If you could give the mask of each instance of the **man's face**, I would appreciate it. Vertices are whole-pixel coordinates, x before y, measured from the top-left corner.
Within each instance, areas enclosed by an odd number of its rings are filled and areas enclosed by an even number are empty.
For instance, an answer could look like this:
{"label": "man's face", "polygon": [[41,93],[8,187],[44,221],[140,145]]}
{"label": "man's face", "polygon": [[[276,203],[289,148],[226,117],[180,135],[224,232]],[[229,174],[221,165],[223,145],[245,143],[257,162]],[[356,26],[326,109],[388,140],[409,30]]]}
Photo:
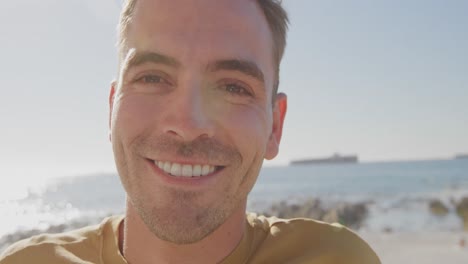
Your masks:
{"label": "man's face", "polygon": [[128,46],[121,67],[119,82],[111,89],[111,136],[117,168],[131,204],[148,227],[159,238],[179,244],[192,243],[200,240],[215,230],[236,212],[244,212],[247,196],[255,183],[264,158],[273,159],[277,153],[286,106],[286,98],[282,94],[272,103],[272,90],[275,77],[271,32],[260,8],[255,1],[210,0],[184,1],[162,0],[138,0],[128,32]]}

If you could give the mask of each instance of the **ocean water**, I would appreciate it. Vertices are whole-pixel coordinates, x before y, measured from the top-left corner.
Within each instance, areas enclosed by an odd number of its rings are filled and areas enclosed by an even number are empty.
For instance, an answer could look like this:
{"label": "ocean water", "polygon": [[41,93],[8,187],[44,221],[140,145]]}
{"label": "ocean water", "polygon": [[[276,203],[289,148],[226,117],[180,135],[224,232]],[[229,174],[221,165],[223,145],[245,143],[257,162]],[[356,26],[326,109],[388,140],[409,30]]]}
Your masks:
{"label": "ocean water", "polygon": [[[462,231],[462,224],[455,212],[455,202],[468,194],[468,160],[450,160],[374,163],[331,165],[313,165],[274,167],[263,168],[256,185],[249,196],[248,209],[254,211],[262,211],[275,202],[284,201],[291,203],[297,203],[310,198],[320,198],[324,203],[369,201],[369,215],[362,229],[369,231],[381,231],[389,228],[395,231],[407,232],[428,231]],[[19,230],[44,229],[51,225],[66,223],[71,221],[95,219],[110,214],[123,213],[125,194],[116,174],[104,174],[56,179],[43,184],[43,189],[28,188],[26,198],[14,199],[0,198],[0,211],[2,218],[2,225],[0,225],[0,237]],[[439,217],[431,215],[428,206],[429,199],[439,198],[451,210],[447,216]]]}

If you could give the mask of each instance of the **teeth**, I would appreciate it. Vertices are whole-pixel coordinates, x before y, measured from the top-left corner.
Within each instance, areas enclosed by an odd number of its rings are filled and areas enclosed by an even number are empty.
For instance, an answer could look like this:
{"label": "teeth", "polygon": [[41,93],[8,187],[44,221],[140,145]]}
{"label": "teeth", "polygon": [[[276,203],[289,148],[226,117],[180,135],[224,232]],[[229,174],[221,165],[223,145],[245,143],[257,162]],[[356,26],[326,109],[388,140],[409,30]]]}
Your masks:
{"label": "teeth", "polygon": [[154,161],[155,165],[167,173],[173,176],[182,177],[194,177],[205,176],[212,173],[216,170],[215,166],[209,165],[195,165],[183,164],[159,161]]}
{"label": "teeth", "polygon": [[210,172],[210,166],[208,165],[203,165],[201,174],[204,175],[209,174]]}
{"label": "teeth", "polygon": [[163,166],[159,166],[159,168],[163,169],[166,173],[170,173],[171,171],[171,163],[167,162],[163,162]]}
{"label": "teeth", "polygon": [[173,163],[170,171],[170,174],[175,175],[181,175],[181,173],[182,169],[180,164],[174,163],[174,165]]}
{"label": "teeth", "polygon": [[192,172],[193,176],[198,177],[196,176],[201,176],[202,170],[202,166],[200,165],[195,165],[194,167],[193,165],[193,169]]}
{"label": "teeth", "polygon": [[190,165],[183,165],[182,168],[182,176],[187,177],[191,177],[192,175],[192,166]]}

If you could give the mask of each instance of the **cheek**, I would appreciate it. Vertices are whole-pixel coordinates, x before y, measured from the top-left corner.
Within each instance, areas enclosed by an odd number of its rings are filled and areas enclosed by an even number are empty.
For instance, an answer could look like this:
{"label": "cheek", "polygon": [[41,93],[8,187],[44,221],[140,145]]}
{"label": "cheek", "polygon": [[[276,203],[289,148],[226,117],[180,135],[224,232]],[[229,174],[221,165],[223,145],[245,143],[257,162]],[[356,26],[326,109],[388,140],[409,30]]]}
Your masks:
{"label": "cheek", "polygon": [[124,143],[127,143],[139,135],[143,133],[144,130],[151,126],[153,119],[156,115],[158,109],[156,109],[158,104],[151,103],[150,100],[143,98],[145,97],[134,95],[128,95],[130,96],[122,97],[117,103],[115,109],[115,114],[113,117],[113,122],[112,133],[119,135]]}
{"label": "cheek", "polygon": [[256,106],[236,106],[224,112],[222,117],[219,118],[222,125],[228,136],[235,146],[241,153],[244,163],[250,163],[258,156],[263,156],[270,131],[271,122],[266,111]]}

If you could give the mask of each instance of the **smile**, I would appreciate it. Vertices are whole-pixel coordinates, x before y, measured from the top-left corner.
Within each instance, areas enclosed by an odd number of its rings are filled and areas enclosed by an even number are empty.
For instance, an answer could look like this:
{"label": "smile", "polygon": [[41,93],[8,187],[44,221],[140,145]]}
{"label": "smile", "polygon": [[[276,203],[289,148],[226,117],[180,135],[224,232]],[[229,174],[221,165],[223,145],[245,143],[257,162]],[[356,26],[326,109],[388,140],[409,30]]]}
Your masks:
{"label": "smile", "polygon": [[172,176],[179,177],[200,177],[209,175],[222,168],[221,166],[216,166],[204,164],[194,164],[196,165],[188,164],[182,164],[173,162],[163,161],[156,161],[155,159],[154,163],[156,166],[168,174]]}

